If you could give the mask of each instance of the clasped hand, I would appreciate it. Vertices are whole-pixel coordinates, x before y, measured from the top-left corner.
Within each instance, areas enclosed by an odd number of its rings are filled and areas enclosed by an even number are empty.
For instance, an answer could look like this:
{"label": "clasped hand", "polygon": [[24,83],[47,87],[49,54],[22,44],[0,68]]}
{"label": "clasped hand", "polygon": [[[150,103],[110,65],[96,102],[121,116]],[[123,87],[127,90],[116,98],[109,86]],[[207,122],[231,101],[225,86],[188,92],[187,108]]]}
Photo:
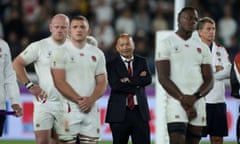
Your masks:
{"label": "clasped hand", "polygon": [[91,97],[80,97],[77,99],[77,103],[82,111],[85,112],[89,112],[93,104],[93,103],[90,98]]}
{"label": "clasped hand", "polygon": [[186,112],[189,120],[190,120],[196,117],[197,115],[196,111],[194,107],[194,104],[196,101],[197,100],[195,96],[189,95],[184,95],[181,99],[180,101],[182,106]]}

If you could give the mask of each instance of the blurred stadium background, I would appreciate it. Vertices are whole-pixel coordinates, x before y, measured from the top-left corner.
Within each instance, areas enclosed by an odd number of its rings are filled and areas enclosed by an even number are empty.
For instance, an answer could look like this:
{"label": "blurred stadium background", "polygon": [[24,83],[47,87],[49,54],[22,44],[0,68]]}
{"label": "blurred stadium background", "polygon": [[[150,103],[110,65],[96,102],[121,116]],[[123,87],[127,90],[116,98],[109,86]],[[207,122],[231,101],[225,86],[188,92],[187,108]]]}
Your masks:
{"label": "blurred stadium background", "polygon": [[[184,6],[192,6],[198,8],[201,16],[210,16],[216,21],[217,27],[217,35],[216,40],[223,45],[229,50],[231,61],[239,49],[240,37],[239,33],[240,25],[240,17],[239,13],[240,1],[238,0],[175,0],[87,0],[0,0],[0,36],[8,42],[11,49],[12,60],[31,42],[47,37],[49,35],[48,28],[49,21],[54,14],[59,13],[64,13],[70,17],[76,15],[85,15],[89,20],[92,30],[92,35],[96,37],[99,43],[99,48],[103,50],[107,60],[111,59],[115,52],[113,45],[113,41],[119,33],[126,32],[130,34],[134,37],[136,46],[136,53],[147,58],[153,77],[155,81],[154,55],[155,43],[155,35],[157,31],[174,30],[174,17],[176,14],[176,3],[184,2]],[[0,139],[7,140],[17,140],[21,139],[26,140],[34,140],[32,129],[32,97],[22,85],[20,85],[22,102],[24,107],[24,116],[20,119],[9,116],[6,124],[4,136]],[[236,120],[238,116],[238,108],[239,102],[230,96],[229,81],[226,81],[227,87],[226,97],[227,101],[229,121],[229,137],[226,138],[227,141],[235,141]],[[147,91],[149,98],[152,119],[150,123],[151,127],[152,140],[155,141],[155,82],[148,87]],[[99,100],[102,117],[101,121],[102,125],[103,140],[111,141],[111,133],[108,127],[104,122],[104,117],[109,90],[109,88],[105,95]],[[31,79],[36,82],[35,73],[32,64],[26,69],[30,72]],[[7,141],[0,141],[1,144],[4,143],[10,144],[13,142]],[[204,139],[206,142],[208,139]]]}

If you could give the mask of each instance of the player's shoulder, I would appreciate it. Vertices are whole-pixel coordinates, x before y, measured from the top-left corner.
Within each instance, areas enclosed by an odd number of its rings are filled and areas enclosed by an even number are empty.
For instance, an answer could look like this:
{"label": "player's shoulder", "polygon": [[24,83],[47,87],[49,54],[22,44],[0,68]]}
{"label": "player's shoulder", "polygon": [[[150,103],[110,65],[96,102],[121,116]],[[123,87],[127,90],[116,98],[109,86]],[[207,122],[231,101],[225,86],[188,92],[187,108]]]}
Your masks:
{"label": "player's shoulder", "polygon": [[6,45],[7,45],[7,42],[3,39],[0,38],[0,43]]}
{"label": "player's shoulder", "polygon": [[173,41],[177,38],[177,34],[176,33],[172,33],[170,34],[161,40],[164,42],[165,41],[166,42]]}
{"label": "player's shoulder", "polygon": [[5,50],[9,49],[8,43],[4,40],[2,39],[0,39],[0,50],[3,51],[1,50]]}
{"label": "player's shoulder", "polygon": [[39,47],[42,46],[48,46],[49,40],[49,38],[46,38],[36,41],[30,43],[29,46]]}
{"label": "player's shoulder", "polygon": [[226,47],[221,44],[217,42],[213,42],[213,45],[220,51],[227,52],[225,53],[230,54],[229,50],[226,48],[224,48]]}
{"label": "player's shoulder", "polygon": [[49,37],[42,39],[36,42],[37,43],[41,45],[45,45],[50,44],[52,40],[50,39],[52,38]]}
{"label": "player's shoulder", "polygon": [[96,53],[97,53],[100,54],[98,53],[103,54],[103,51],[101,49],[94,45],[88,43],[86,44],[88,49],[93,52]]}
{"label": "player's shoulder", "polygon": [[172,33],[170,34],[164,38],[163,37],[160,41],[159,39],[159,47],[164,48],[165,48],[169,46],[174,45],[178,42],[177,39],[177,35],[174,33]]}
{"label": "player's shoulder", "polygon": [[222,44],[218,42],[214,42],[215,46],[219,48],[225,49],[225,48]]}

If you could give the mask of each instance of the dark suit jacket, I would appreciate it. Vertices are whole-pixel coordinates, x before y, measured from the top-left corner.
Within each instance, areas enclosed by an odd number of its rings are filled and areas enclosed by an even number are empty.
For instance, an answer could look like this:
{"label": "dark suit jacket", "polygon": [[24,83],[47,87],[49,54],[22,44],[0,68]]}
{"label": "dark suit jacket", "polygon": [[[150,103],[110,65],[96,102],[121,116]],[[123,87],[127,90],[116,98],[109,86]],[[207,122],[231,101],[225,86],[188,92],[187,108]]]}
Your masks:
{"label": "dark suit jacket", "polygon": [[[133,77],[129,77],[128,74],[127,69],[125,65],[120,56],[118,56],[114,59],[108,62],[107,63],[107,68],[108,78],[109,84],[111,88],[111,91],[108,103],[107,111],[106,116],[106,122],[121,122],[124,120],[126,111],[126,100],[127,94],[131,93],[132,94],[136,94],[138,103],[138,105],[143,121],[147,121],[151,118],[150,117],[147,99],[145,90],[145,86],[151,84],[152,80],[151,74],[147,65],[147,62],[145,58],[135,55],[134,54],[133,69]],[[129,83],[124,83],[120,82],[120,79],[128,76],[131,82]],[[140,76],[140,73],[144,71],[148,72],[146,76]]]}

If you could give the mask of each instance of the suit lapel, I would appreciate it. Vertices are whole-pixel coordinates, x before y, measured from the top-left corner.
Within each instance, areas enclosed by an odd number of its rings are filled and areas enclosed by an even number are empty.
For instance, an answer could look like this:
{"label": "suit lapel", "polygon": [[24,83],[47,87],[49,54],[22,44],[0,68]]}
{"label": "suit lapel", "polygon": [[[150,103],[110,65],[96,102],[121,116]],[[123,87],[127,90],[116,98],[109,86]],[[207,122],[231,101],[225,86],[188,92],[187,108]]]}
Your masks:
{"label": "suit lapel", "polygon": [[121,77],[122,76],[127,76],[128,74],[127,69],[125,64],[122,60],[120,56],[118,56],[116,60],[116,64],[115,62],[116,66],[115,64],[117,70]]}

